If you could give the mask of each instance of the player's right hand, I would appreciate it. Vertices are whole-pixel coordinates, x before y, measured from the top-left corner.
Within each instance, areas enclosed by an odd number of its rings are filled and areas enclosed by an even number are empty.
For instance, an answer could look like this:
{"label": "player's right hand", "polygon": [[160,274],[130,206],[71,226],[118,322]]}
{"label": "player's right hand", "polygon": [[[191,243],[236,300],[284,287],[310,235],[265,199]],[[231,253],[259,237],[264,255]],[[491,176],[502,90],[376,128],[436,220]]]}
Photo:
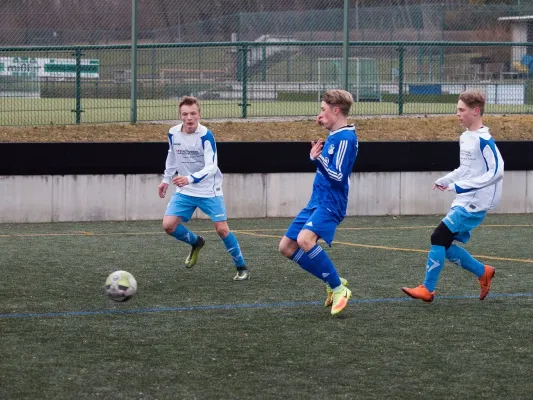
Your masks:
{"label": "player's right hand", "polygon": [[159,197],[161,198],[165,198],[167,189],[169,185],[166,183],[162,182],[158,187]]}
{"label": "player's right hand", "polygon": [[319,138],[317,142],[313,141],[311,143],[312,148],[311,149],[310,155],[312,159],[316,159],[321,154],[323,146],[323,139]]}
{"label": "player's right hand", "polygon": [[436,188],[441,191],[445,191],[447,188],[447,186],[445,186],[434,183],[433,186],[432,190],[436,190],[434,189]]}

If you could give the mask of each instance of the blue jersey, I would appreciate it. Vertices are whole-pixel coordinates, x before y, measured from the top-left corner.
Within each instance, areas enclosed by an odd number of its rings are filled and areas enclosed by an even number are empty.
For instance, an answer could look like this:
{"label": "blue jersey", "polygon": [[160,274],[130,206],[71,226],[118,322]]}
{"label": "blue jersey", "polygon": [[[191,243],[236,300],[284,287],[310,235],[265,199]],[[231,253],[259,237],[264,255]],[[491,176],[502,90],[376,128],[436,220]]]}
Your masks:
{"label": "blue jersey", "polygon": [[349,187],[349,178],[355,162],[358,150],[358,141],[354,125],[349,125],[330,133],[324,144],[322,152],[316,159],[312,159],[313,163],[317,166],[317,172],[314,181],[312,194],[309,202],[306,208],[318,208],[319,206],[328,210],[339,222],[345,217],[347,207]]}

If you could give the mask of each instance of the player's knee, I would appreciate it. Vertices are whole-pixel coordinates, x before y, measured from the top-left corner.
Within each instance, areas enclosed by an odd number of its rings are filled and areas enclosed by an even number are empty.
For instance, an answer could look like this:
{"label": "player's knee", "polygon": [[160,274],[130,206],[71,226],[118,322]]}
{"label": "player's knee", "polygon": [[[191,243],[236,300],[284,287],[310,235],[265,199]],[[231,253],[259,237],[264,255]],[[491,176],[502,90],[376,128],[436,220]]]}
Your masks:
{"label": "player's knee", "polygon": [[284,241],[280,241],[279,246],[279,252],[284,256],[289,258],[293,254],[289,254],[290,252],[289,248],[282,242]]}
{"label": "player's knee", "polygon": [[164,231],[168,234],[171,235],[179,225],[179,223],[177,223],[174,221],[167,220],[163,220],[162,226]]}
{"label": "player's knee", "polygon": [[311,238],[307,237],[308,236],[299,235],[297,239],[297,243],[300,248],[307,252],[308,251],[314,247],[316,243],[316,241]]}
{"label": "player's knee", "polygon": [[224,239],[225,238],[229,235],[230,231],[230,230],[227,224],[221,224],[215,226],[216,231],[220,238]]}
{"label": "player's knee", "polygon": [[165,216],[163,219],[162,223],[162,227],[165,232],[171,236],[181,223],[182,219],[179,217]]}
{"label": "player's knee", "polygon": [[177,226],[167,224],[163,224],[163,230],[169,235],[170,235],[175,231],[176,227]]}
{"label": "player's knee", "polygon": [[445,224],[441,222],[437,228],[434,231],[431,236],[431,244],[445,247],[447,249],[450,247],[454,239],[454,234],[450,230]]}
{"label": "player's knee", "polygon": [[288,258],[291,258],[294,253],[297,249],[297,247],[296,242],[295,242],[291,240],[286,237],[283,237],[280,242],[279,245],[279,252],[284,256]]}

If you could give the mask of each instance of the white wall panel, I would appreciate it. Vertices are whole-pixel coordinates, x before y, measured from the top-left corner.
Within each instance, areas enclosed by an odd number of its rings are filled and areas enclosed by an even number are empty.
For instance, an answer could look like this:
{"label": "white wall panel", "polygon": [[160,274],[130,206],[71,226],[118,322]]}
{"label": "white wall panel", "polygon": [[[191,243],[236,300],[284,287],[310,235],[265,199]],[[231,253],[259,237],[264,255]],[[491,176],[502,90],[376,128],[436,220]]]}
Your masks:
{"label": "white wall panel", "polygon": [[526,192],[527,180],[527,171],[506,171],[503,180],[503,189],[501,202],[498,207],[491,211],[497,213],[525,213],[527,208]]}
{"label": "white wall panel", "polygon": [[[161,177],[157,175],[71,175],[67,176],[0,176],[0,223],[15,222],[33,222],[161,219],[173,192],[172,186],[164,199],[160,199],[156,191]],[[432,183],[447,172],[403,172],[399,173],[358,173],[352,175],[347,215],[441,215],[448,211],[455,194],[451,192],[431,191]],[[306,205],[311,194],[314,173],[276,173],[272,174],[226,174],[223,189],[229,219],[236,218],[293,217]],[[492,212],[501,213],[533,213],[533,171],[509,171],[505,173],[502,203]],[[192,218],[207,218],[199,210]]]}
{"label": "white wall panel", "polygon": [[161,182],[161,175],[156,174],[126,175],[125,197],[126,205],[125,216],[126,220],[147,220],[162,219],[164,215],[167,205],[175,190],[175,187],[172,183],[169,187],[165,198],[161,199],[158,194],[158,187]]}
{"label": "white wall panel", "polygon": [[17,222],[52,222],[52,176],[0,176],[0,223]]}
{"label": "white wall panel", "polygon": [[267,217],[293,217],[306,205],[310,198],[312,191],[312,185],[315,177],[315,173],[275,173],[266,175],[266,183]]}
{"label": "white wall panel", "polygon": [[435,181],[446,174],[448,172],[401,172],[401,200],[400,211],[401,215],[424,215],[445,214],[449,209],[455,197],[455,193],[451,192],[443,192],[436,189],[432,191],[432,186]]}
{"label": "white wall panel", "polygon": [[398,215],[400,212],[400,186],[401,173],[373,173],[353,173],[350,178],[350,188],[347,215]]}
{"label": "white wall panel", "polygon": [[116,220],[125,220],[125,208],[126,204],[125,199],[125,175],[69,175],[65,176],[53,176],[53,196],[52,221],[93,221]]}

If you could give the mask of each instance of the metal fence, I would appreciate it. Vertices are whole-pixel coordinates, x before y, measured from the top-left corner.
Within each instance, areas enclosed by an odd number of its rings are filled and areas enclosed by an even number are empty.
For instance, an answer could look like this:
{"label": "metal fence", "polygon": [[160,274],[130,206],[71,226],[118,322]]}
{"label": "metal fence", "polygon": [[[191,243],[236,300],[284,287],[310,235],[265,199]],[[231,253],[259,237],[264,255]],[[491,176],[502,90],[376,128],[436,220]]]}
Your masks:
{"label": "metal fence", "polygon": [[346,0],[334,2],[322,0],[247,1],[217,0],[196,0],[194,10],[183,6],[184,0],[132,1],[106,0],[5,0],[0,5],[0,125],[29,125],[172,120],[176,118],[176,100],[183,95],[192,94],[203,100],[203,118],[229,118],[314,116],[321,93],[328,89],[342,87],[351,91],[356,101],[353,115],[453,113],[457,95],[462,90],[473,87],[484,89],[488,98],[487,112],[528,114],[531,110],[531,80],[533,73],[533,26],[533,3],[519,0],[493,5],[470,4],[465,0],[444,0],[440,3],[403,0],[399,6],[395,0]]}
{"label": "metal fence", "polygon": [[[324,90],[343,87],[343,42],[293,42],[272,43],[242,42],[231,43],[188,43],[138,46],[136,90],[132,91],[131,45],[101,46],[0,48],[0,125],[26,125],[175,120],[177,99],[184,95],[195,95],[203,101],[203,118],[227,118],[313,116],[317,113],[317,103]],[[454,113],[458,92],[469,88],[478,88],[487,92],[488,113],[528,113],[533,111],[533,57],[528,55],[533,43],[403,42],[350,42],[348,63],[348,89],[357,101],[352,110],[353,115],[389,115]],[[137,107],[132,111],[132,92]]]}
{"label": "metal fence", "polygon": [[[246,1],[226,0],[196,0],[193,7],[185,0],[138,0],[138,41],[145,43],[221,42],[236,41],[254,41],[266,35],[303,41],[342,41],[344,0],[250,0]],[[509,25],[498,19],[507,16],[525,16],[533,14],[533,2],[524,0],[490,1],[472,1],[464,0],[352,0],[347,2],[349,7],[350,39],[356,41],[415,40],[422,41],[511,41]],[[3,0],[0,4],[0,46],[77,45],[102,45],[127,43],[131,42],[132,0]]]}

